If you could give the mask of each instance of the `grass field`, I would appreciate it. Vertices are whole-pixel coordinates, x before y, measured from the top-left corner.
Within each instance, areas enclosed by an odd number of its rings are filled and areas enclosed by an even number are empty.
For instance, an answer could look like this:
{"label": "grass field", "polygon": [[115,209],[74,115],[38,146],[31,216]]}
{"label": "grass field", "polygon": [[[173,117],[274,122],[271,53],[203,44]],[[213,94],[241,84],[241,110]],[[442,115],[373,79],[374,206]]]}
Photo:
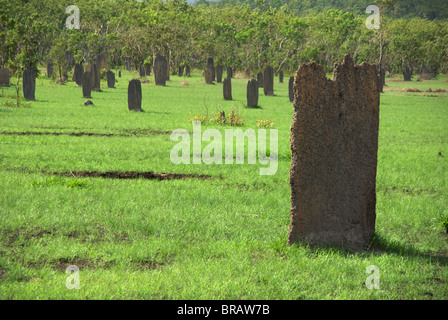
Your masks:
{"label": "grass field", "polygon": [[[311,249],[306,244],[286,245],[290,216],[289,168],[290,164],[289,134],[293,109],[288,99],[288,80],[281,84],[275,79],[275,96],[263,96],[260,88],[259,109],[245,109],[247,79],[232,79],[233,101],[222,100],[222,84],[206,85],[199,72],[188,78],[172,76],[166,87],[156,87],[153,80],[143,84],[142,112],[127,111],[127,83],[138,73],[123,71],[114,89],[109,89],[103,79],[101,92],[92,92],[93,106],[83,106],[82,89],[70,82],[60,86],[43,77],[37,78],[36,101],[19,108],[4,105],[6,101],[14,101],[15,85],[0,90],[0,299],[385,299],[448,299],[448,237],[441,218],[448,216],[448,93],[424,91],[448,88],[448,78],[442,76],[435,80],[404,82],[389,78],[381,98],[377,185],[377,211],[376,234],[369,248],[355,252],[325,247]],[[171,131],[180,128],[193,132],[189,116],[220,111],[230,112],[234,108],[246,121],[242,129],[256,128],[257,119],[274,119],[273,129],[278,129],[278,169],[275,175],[259,175],[260,164],[208,165],[204,164],[174,165],[170,159],[170,151],[176,143],[170,140]],[[81,176],[83,172],[146,172],[209,175],[209,179],[122,179]],[[380,288],[368,290],[366,268],[372,265],[379,267]],[[76,265],[79,269],[79,289],[68,289],[66,267]],[[234,128],[211,123],[201,128],[229,129]],[[407,92],[406,88],[416,88],[422,92]]]}

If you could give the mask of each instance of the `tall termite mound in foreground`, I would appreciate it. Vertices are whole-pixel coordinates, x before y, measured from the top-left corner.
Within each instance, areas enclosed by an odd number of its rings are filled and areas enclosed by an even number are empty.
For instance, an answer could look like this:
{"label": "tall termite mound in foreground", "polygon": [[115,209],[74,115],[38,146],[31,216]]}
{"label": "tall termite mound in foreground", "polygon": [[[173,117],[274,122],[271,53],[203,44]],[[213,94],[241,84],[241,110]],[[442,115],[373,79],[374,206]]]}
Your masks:
{"label": "tall termite mound in foreground", "polygon": [[332,245],[340,247],[357,249],[368,245],[375,230],[376,182],[380,98],[379,83],[375,65],[364,63],[355,66],[351,57],[346,54],[342,62],[334,63],[333,80],[327,79],[323,67],[313,62],[301,65],[296,74],[293,87],[294,99],[293,104],[294,110],[290,141],[291,153],[290,181],[291,191],[291,221],[288,238],[289,244],[301,241],[314,245]]}

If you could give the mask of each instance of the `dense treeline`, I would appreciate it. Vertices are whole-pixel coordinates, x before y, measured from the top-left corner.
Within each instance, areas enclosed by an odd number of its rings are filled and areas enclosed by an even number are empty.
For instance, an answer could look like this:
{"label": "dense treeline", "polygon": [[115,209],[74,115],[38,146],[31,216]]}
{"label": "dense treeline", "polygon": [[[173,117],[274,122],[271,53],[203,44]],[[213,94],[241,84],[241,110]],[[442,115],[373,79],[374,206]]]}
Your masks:
{"label": "dense treeline", "polygon": [[[287,6],[291,10],[297,15],[301,16],[305,16],[316,12],[320,12],[333,9],[341,10],[345,12],[351,12],[357,15],[364,15],[366,7],[375,3],[375,1],[369,0],[282,0],[222,0],[219,2],[223,5],[241,3],[249,4],[253,7],[260,6],[270,6],[279,9],[283,6]],[[393,5],[387,13],[388,16],[396,18],[409,18],[418,17],[428,19],[448,19],[448,1],[444,0],[398,0],[393,2]],[[198,0],[198,3],[204,3],[208,0]]]}
{"label": "dense treeline", "polygon": [[[374,63],[391,72],[417,72],[423,69],[433,75],[448,70],[448,21],[439,19],[431,20],[418,17],[410,18],[395,18],[382,14],[380,30],[368,29],[365,24],[369,14],[361,15],[340,10],[330,10],[299,16],[286,6],[278,8],[267,6],[265,1],[259,1],[259,7],[241,3],[206,5],[191,5],[181,0],[144,0],[140,2],[128,0],[0,0],[0,64],[14,70],[18,68],[31,68],[37,71],[37,66],[52,58],[60,75],[66,73],[65,52],[72,51],[76,63],[90,63],[101,55],[106,57],[110,65],[122,65],[129,57],[134,67],[144,64],[151,64],[156,54],[166,55],[172,70],[185,66],[203,68],[208,57],[213,57],[216,65],[231,66],[239,70],[247,70],[254,74],[270,64],[277,72],[281,67],[286,73],[295,71],[300,63],[312,60],[319,62],[330,70],[334,62],[340,60],[346,52],[353,56],[356,62],[366,61]],[[64,11],[70,5],[76,5],[80,11],[80,29],[67,29],[65,23],[69,14]],[[382,10],[393,10],[393,0],[382,1]],[[311,1],[300,1],[303,5]]]}

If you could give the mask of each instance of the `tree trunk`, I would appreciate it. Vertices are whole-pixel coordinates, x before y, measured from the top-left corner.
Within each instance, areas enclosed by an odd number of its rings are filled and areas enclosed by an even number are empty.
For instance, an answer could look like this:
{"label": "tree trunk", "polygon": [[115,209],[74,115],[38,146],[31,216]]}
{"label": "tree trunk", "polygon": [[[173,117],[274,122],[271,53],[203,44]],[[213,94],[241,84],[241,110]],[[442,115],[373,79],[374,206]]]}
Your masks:
{"label": "tree trunk", "polygon": [[402,72],[403,72],[404,81],[411,81],[412,73],[412,69],[411,71],[409,67],[405,67],[407,68],[404,68]]}
{"label": "tree trunk", "polygon": [[383,88],[385,84],[385,69],[380,66],[377,68],[378,76],[380,81],[379,82],[379,88],[381,93],[383,93]]}

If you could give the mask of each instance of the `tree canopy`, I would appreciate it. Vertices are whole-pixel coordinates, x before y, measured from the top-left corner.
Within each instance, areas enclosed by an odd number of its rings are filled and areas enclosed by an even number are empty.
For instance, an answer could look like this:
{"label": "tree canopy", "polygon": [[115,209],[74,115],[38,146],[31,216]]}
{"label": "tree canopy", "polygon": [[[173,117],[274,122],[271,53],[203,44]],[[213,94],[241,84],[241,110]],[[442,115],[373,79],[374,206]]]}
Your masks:
{"label": "tree canopy", "polygon": [[[370,14],[365,13],[367,1],[336,0],[332,1],[232,0],[210,3],[205,1],[190,4],[182,0],[76,0],[0,0],[0,66],[31,68],[37,70],[37,66],[50,58],[60,62],[64,52],[71,51],[76,63],[91,63],[100,56],[106,56],[111,65],[121,65],[130,58],[134,67],[150,62],[158,54],[167,56],[171,68],[175,69],[184,66],[203,68],[208,58],[213,56],[215,63],[255,73],[270,65],[277,71],[281,69],[293,73],[300,63],[315,60],[330,70],[334,62],[340,60],[347,53],[353,56],[356,62],[366,61],[384,66],[391,72],[399,72],[406,68],[417,70],[425,68],[435,74],[448,69],[448,21],[442,18],[444,10],[437,11],[437,17],[429,14],[435,4],[441,5],[443,1],[434,0],[415,15],[408,17],[408,7],[402,0],[379,0],[375,2],[382,8],[380,30],[369,30],[364,23]],[[65,23],[68,16],[64,9],[73,4],[80,8],[80,29],[67,29]]]}
{"label": "tree canopy", "polygon": [[[218,4],[224,5],[240,3],[247,4],[253,7],[259,6],[261,2],[266,7],[270,6],[278,9],[283,6],[287,7],[298,15],[305,16],[315,12],[320,12],[333,9],[354,13],[356,15],[363,15],[368,6],[380,2],[373,0],[324,0],[269,0],[265,1],[251,0],[221,0]],[[448,19],[448,2],[445,0],[396,0],[387,15],[396,18],[409,18],[418,17],[428,19]],[[204,4],[207,0],[197,1]]]}

